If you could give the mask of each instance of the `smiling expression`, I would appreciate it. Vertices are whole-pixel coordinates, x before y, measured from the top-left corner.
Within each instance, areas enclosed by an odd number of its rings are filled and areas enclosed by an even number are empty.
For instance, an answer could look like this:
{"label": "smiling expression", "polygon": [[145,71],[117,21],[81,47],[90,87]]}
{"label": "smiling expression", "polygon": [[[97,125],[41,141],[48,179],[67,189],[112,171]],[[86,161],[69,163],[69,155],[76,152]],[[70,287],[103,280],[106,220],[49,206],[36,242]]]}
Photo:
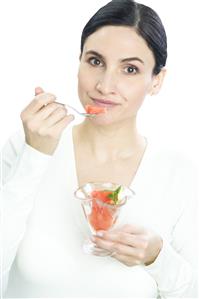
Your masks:
{"label": "smiling expression", "polygon": [[83,106],[88,104],[106,107],[107,113],[98,115],[93,121],[103,124],[111,123],[129,118],[135,117],[144,100],[145,96],[151,92],[154,80],[153,70],[155,65],[155,60],[152,52],[147,45],[144,39],[136,33],[134,29],[130,27],[118,26],[104,26],[99,29],[88,37],[85,42],[80,61],[78,76],[78,91],[80,100]]}

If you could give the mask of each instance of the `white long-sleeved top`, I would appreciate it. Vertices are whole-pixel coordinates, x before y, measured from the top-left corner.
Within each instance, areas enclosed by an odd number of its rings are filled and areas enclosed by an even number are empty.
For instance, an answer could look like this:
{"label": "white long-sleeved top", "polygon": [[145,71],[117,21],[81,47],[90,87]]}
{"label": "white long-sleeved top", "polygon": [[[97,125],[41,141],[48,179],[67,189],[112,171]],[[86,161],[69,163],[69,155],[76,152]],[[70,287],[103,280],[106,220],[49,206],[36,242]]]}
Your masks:
{"label": "white long-sleeved top", "polygon": [[78,187],[71,125],[64,132],[57,148],[53,156],[46,155],[34,149],[25,143],[23,133],[19,132],[10,138],[3,150],[3,228],[3,263],[2,268],[3,290],[4,298],[36,298],[98,297],[115,298],[121,297],[138,298],[155,298],[159,296],[163,298],[178,297],[176,298],[198,297],[196,281],[197,277],[197,235],[196,208],[197,204],[196,177],[195,169],[191,162],[180,155],[169,150],[160,149],[152,140],[148,140],[148,145],[138,170],[130,186],[137,195],[123,207],[120,223],[137,223],[153,229],[163,237],[163,247],[155,262],[148,266],[140,266],[128,267],[111,257],[99,257],[92,255],[86,255],[82,250],[82,244],[88,234],[88,228],[79,201],[74,199],[74,190]]}

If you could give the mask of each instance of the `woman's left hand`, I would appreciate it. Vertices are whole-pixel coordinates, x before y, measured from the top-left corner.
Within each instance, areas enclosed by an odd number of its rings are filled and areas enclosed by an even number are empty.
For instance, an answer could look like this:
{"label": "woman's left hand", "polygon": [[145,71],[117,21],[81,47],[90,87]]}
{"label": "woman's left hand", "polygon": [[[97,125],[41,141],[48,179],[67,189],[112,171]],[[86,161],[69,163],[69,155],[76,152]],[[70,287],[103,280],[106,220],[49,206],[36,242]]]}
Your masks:
{"label": "woman's left hand", "polygon": [[127,224],[118,229],[110,231],[101,231],[97,233],[97,235],[92,237],[92,241],[95,243],[97,248],[104,249],[110,252],[110,255],[127,266],[131,266],[143,264],[148,265],[154,262],[161,250],[163,241],[161,237],[152,231],[137,225],[133,224]]}

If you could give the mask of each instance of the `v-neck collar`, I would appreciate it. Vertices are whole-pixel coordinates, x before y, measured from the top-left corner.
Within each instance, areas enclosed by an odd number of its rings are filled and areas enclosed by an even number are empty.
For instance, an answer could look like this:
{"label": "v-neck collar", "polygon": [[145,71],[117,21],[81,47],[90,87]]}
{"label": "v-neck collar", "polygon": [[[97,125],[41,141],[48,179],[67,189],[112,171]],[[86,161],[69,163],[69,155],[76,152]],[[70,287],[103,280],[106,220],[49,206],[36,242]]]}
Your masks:
{"label": "v-neck collar", "polygon": [[141,178],[144,174],[145,173],[144,169],[145,169],[148,162],[148,161],[150,150],[151,145],[149,139],[145,137],[147,144],[142,157],[136,172],[133,178],[129,187],[133,189],[135,192],[136,194],[136,191],[139,185],[139,182],[142,182]]}
{"label": "v-neck collar", "polygon": [[[130,183],[129,187],[135,191],[135,193],[140,181],[142,176],[144,172],[145,164],[146,166],[148,158],[150,151],[150,142],[148,138],[146,138],[147,144],[142,157],[135,175],[134,176],[131,183]],[[70,145],[71,163],[72,168],[71,170],[71,174],[74,173],[74,183],[77,188],[79,187],[78,177],[77,172],[77,163],[75,155],[74,133],[73,128],[74,130],[74,126],[70,126],[70,128],[68,128],[70,132],[69,137],[70,140],[67,145],[68,147],[70,143]]]}

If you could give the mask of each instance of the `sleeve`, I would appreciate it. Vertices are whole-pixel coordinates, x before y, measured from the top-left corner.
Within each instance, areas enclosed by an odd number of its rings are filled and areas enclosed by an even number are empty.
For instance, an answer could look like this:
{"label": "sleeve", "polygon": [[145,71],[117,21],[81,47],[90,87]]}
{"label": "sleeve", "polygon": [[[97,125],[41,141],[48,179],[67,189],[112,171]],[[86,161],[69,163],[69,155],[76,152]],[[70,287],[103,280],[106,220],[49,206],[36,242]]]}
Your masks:
{"label": "sleeve", "polygon": [[2,228],[2,267],[1,271],[2,279],[2,292],[4,293],[6,289],[10,270],[18,249],[20,243],[23,238],[26,228],[26,223],[29,215],[33,207],[35,197],[40,183],[49,163],[51,156],[42,153],[36,150],[27,144],[25,142],[18,132],[7,142],[2,151],[1,159],[2,164],[1,168],[2,178],[1,177],[2,185],[1,191],[2,203],[2,215],[1,220]]}
{"label": "sleeve", "polygon": [[174,195],[177,197],[179,202],[184,203],[179,206],[179,213],[173,226],[170,240],[163,240],[163,247],[159,255],[151,265],[145,267],[146,271],[154,278],[157,284],[159,293],[161,298],[169,298],[173,297],[178,298],[198,298],[198,234],[198,225],[197,218],[198,204],[197,179],[198,177],[196,168],[193,164],[189,164],[190,167],[179,165],[178,173]]}

